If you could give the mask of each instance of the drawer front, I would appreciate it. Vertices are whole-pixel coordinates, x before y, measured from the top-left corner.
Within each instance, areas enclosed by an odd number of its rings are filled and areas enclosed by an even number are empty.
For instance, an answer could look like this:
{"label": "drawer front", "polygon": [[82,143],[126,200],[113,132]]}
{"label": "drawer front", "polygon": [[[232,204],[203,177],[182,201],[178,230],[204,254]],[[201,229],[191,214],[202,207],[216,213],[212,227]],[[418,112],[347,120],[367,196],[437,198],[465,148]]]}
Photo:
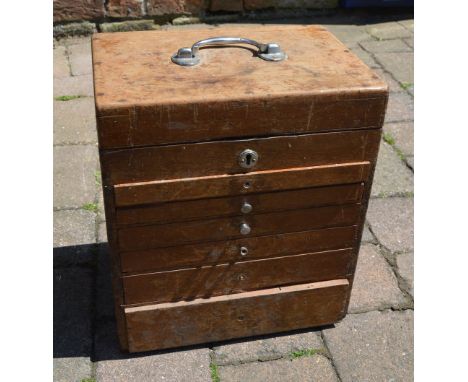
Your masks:
{"label": "drawer front", "polygon": [[118,241],[120,250],[125,251],[181,245],[185,243],[192,243],[208,241],[214,241],[246,237],[269,235],[280,233],[296,232],[322,228],[345,226],[357,224],[361,206],[358,204],[324,207],[262,214],[256,215],[188,222],[122,228],[118,230]]}
{"label": "drawer front", "polygon": [[302,232],[245,238],[234,240],[187,245],[165,248],[157,248],[138,251],[120,252],[120,258],[123,273],[133,273],[163,270],[167,270],[244,261],[273,257],[354,247],[357,239],[357,226],[349,226]]}
{"label": "drawer front", "polygon": [[351,184],[368,181],[370,162],[354,162],[344,164],[321,166],[305,167],[282,170],[275,170],[234,175],[224,175],[182,179],[166,181],[158,181],[134,183],[117,185],[114,188],[116,206],[121,207],[146,204],[219,197],[234,195],[248,195],[256,193],[345,184]]}
{"label": "drawer front", "polygon": [[206,342],[211,342],[331,324],[341,319],[345,313],[345,307],[349,292],[349,282],[343,278],[338,280],[276,288],[194,300],[141,306],[137,307],[127,307],[124,311],[127,327],[129,350],[135,352],[190,345]]}
{"label": "drawer front", "polygon": [[[184,178],[189,178],[212,175],[232,174],[279,169],[303,167],[373,160],[377,153],[380,136],[380,130],[365,130],[346,132],[326,133],[298,136],[288,136],[236,141],[213,142],[141,148],[102,152],[101,157],[101,164],[106,184],[114,184]],[[249,168],[243,168],[241,161],[243,152],[248,149],[254,151],[258,156],[253,166]]]}
{"label": "drawer front", "polygon": [[122,277],[126,304],[155,303],[202,298],[286,285],[323,281],[332,279],[345,278],[349,275],[349,270],[353,257],[352,249],[343,249],[334,251],[320,252],[261,260],[247,261],[231,264],[223,264],[166,272],[160,272]]}
{"label": "drawer front", "polygon": [[159,223],[171,222],[229,216],[235,216],[305,208],[328,205],[359,203],[363,192],[363,184],[348,185],[305,189],[223,198],[213,198],[209,199],[167,203],[143,207],[121,208],[116,210],[116,221],[118,225],[129,225]]}

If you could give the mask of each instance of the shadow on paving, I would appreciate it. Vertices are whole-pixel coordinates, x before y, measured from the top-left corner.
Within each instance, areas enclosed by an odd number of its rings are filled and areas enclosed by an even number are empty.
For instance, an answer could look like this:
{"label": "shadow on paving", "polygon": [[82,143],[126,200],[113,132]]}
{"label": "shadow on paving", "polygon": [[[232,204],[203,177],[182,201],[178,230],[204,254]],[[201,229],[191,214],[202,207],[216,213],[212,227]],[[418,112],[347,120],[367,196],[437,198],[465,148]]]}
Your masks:
{"label": "shadow on paving", "polygon": [[118,360],[181,352],[195,349],[269,339],[296,334],[307,333],[333,327],[333,325],[319,328],[290,331],[285,333],[250,337],[245,338],[158,351],[136,353],[132,354],[122,352],[119,347],[114,316],[110,269],[107,243],[54,248],[54,327],[53,352],[54,358],[83,357],[90,358],[93,362],[108,360]]}

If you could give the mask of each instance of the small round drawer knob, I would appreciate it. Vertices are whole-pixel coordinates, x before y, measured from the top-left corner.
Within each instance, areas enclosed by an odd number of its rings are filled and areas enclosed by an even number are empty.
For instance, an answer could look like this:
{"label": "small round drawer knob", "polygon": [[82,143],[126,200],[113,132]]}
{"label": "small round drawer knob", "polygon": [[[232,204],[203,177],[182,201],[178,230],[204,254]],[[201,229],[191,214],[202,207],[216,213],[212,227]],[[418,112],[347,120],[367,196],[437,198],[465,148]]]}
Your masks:
{"label": "small round drawer knob", "polygon": [[240,252],[241,256],[246,256],[248,253],[248,248],[243,246],[240,248]]}
{"label": "small round drawer knob", "polygon": [[241,212],[245,214],[249,213],[251,212],[253,208],[251,204],[247,202],[244,202],[241,208]]}
{"label": "small round drawer knob", "polygon": [[243,235],[248,235],[251,231],[251,227],[246,223],[242,223],[240,227],[240,233]]}

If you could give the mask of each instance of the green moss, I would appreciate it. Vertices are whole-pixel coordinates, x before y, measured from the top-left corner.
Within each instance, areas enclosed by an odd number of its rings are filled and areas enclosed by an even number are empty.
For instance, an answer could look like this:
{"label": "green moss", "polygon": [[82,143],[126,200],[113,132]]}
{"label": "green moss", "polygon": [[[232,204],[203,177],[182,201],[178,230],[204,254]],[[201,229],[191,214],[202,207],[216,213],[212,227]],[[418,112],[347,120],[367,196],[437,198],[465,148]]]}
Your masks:
{"label": "green moss", "polygon": [[211,378],[212,382],[220,382],[220,379],[218,371],[217,365],[213,363],[210,364]]}
{"label": "green moss", "polygon": [[392,146],[396,145],[395,144],[395,139],[388,133],[384,133],[383,135],[383,139],[384,141]]}
{"label": "green moss", "polygon": [[413,84],[413,83],[404,82],[400,84],[401,88],[405,90],[406,90],[414,85]]}
{"label": "green moss", "polygon": [[294,351],[290,353],[290,357],[293,359],[302,357],[307,356],[312,356],[318,353],[319,351],[319,349],[304,349],[302,350]]}
{"label": "green moss", "polygon": [[82,382],[96,382],[96,379],[94,378],[85,378],[80,381]]}
{"label": "green moss", "polygon": [[97,170],[94,174],[95,180],[96,185],[101,185],[101,171]]}
{"label": "green moss", "polygon": [[84,97],[81,95],[63,95],[65,96],[61,96],[55,97],[55,100],[60,101],[68,101]]}
{"label": "green moss", "polygon": [[88,203],[84,205],[83,204],[82,209],[96,213],[97,213],[98,209],[98,207],[96,203]]}

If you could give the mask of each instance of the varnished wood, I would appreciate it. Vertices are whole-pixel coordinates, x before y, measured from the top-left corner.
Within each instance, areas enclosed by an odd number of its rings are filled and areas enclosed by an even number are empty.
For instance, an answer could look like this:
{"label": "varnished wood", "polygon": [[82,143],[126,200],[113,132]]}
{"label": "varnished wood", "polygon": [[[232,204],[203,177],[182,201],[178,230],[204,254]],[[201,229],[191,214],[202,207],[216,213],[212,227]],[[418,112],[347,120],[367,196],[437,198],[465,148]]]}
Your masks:
{"label": "varnished wood", "polygon": [[210,297],[286,285],[299,284],[322,281],[347,277],[352,259],[352,249],[342,249],[340,250],[279,257],[267,259],[215,265],[166,272],[150,273],[123,277],[126,304],[156,303]]}
{"label": "varnished wood", "polygon": [[231,195],[248,195],[261,192],[277,191],[342,184],[349,184],[363,182],[368,179],[370,162],[358,162],[333,165],[293,168],[288,169],[254,172],[248,174],[220,175],[204,177],[179,179],[168,181],[156,181],[115,185],[115,202],[118,207],[155,203],[220,197]]}
{"label": "varnished wood", "polygon": [[344,316],[344,302],[348,293],[349,285],[346,279],[275,288],[189,301],[183,301],[125,308],[130,352],[135,352],[196,344],[285,331],[329,324],[336,322]]}
{"label": "varnished wood", "polygon": [[[348,226],[301,232],[246,238],[216,242],[184,245],[173,247],[148,249],[120,253],[122,272],[127,273],[137,273],[161,270],[172,270],[181,268],[198,267],[223,263],[237,262],[264,258],[322,251],[344,248],[355,247],[357,240],[357,226]],[[241,246],[248,250],[246,255],[241,254]]]}
{"label": "varnished wood", "polygon": [[95,35],[92,41],[99,142],[101,147],[106,149],[249,136],[266,136],[359,128],[379,128],[383,122],[383,111],[387,95],[387,85],[360,60],[324,28],[319,26],[282,26],[260,26],[248,28],[225,27],[216,29],[216,35],[240,35],[262,41],[273,41],[279,43],[288,56],[287,60],[275,63],[264,61],[253,55],[251,50],[232,47],[221,49],[208,48],[200,50],[201,64],[191,68],[176,66],[169,58],[180,48],[213,35],[212,29],[101,34]]}
{"label": "varnished wood", "polygon": [[[360,210],[360,204],[324,207],[270,213],[238,217],[205,220],[123,228],[118,230],[118,242],[120,251],[140,250],[150,248],[167,247],[190,243],[194,243],[206,241],[214,241],[231,239],[302,231],[323,228],[352,225],[356,224]],[[247,223],[251,228],[250,234],[244,236],[240,232],[241,223]]]}
{"label": "varnished wood", "polygon": [[[306,189],[260,194],[254,194],[236,197],[203,199],[181,202],[165,203],[147,206],[128,208],[120,208],[116,210],[116,220],[118,225],[126,225],[163,223],[208,218],[230,216],[239,216],[278,211],[332,205],[359,203],[361,196],[363,184],[348,185]],[[242,213],[241,208],[246,202],[253,208],[248,214]]]}
{"label": "varnished wood", "polygon": [[[374,157],[379,137],[379,131],[352,131],[343,132],[312,134],[301,136],[290,136],[247,140],[200,143],[189,145],[176,145],[109,151],[101,155],[102,169],[108,183],[113,184],[184,178],[224,174],[231,174],[289,168],[339,164],[353,162],[368,161]],[[238,164],[239,154],[246,149],[255,150],[259,156],[257,165],[247,171]]]}

